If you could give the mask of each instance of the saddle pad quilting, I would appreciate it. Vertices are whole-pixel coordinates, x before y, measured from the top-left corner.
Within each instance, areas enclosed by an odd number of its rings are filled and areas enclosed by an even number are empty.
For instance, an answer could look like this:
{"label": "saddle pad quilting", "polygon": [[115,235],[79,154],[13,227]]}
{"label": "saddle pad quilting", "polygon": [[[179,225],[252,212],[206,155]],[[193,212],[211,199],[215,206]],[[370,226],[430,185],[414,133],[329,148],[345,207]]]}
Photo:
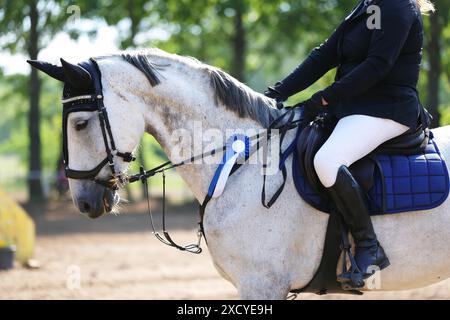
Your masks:
{"label": "saddle pad quilting", "polygon": [[[369,202],[369,210],[372,215],[390,214],[411,211],[432,209],[443,203],[449,194],[449,179],[447,167],[434,140],[431,138],[423,154],[409,156],[399,155],[375,155],[376,166],[374,177],[374,185],[368,194]],[[297,155],[293,151],[293,175],[294,183],[298,192],[306,202],[321,211],[329,213],[331,210],[328,202],[313,191],[306,178]]]}
{"label": "saddle pad quilting", "polygon": [[[449,189],[449,181],[447,168],[443,159],[434,140],[430,140],[423,154],[409,156],[395,155],[378,155],[375,157],[380,171],[376,172],[375,185],[369,193],[369,197],[372,201],[371,210],[372,214],[393,213],[408,211],[425,210],[433,208],[441,204],[447,198]],[[381,178],[380,172],[384,175],[385,198],[385,203],[383,209],[383,181]]]}

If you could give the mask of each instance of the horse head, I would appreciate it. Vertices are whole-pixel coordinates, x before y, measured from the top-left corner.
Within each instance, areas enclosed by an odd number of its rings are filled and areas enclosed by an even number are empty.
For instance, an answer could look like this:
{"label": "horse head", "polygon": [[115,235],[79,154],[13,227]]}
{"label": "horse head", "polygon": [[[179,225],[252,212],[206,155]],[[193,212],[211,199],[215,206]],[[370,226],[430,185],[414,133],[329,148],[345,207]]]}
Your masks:
{"label": "horse head", "polygon": [[41,61],[27,61],[34,67],[52,77],[64,83],[62,99],[63,105],[63,152],[66,171],[73,200],[79,211],[86,214],[91,218],[96,218],[107,212],[112,212],[120,200],[117,191],[117,187],[123,180],[130,162],[133,158],[132,153],[136,148],[144,131],[145,123],[139,108],[127,99],[126,94],[120,92],[120,88],[111,86],[110,81],[103,79],[97,62],[93,59],[77,64],[72,64],[61,59],[62,67]]}
{"label": "horse head", "polygon": [[[207,142],[208,146],[213,143],[216,148],[224,144],[221,135],[234,130],[243,131],[266,127],[281,113],[274,106],[274,101],[254,91],[219,69],[206,65],[195,59],[167,53],[157,49],[129,52],[92,59],[75,64],[61,60],[61,66],[39,61],[28,61],[32,66],[64,83],[63,98],[63,146],[66,170],[74,202],[81,212],[88,213],[90,217],[96,217],[111,210],[118,201],[118,196],[114,189],[123,182],[131,155],[145,131],[154,136],[172,162],[179,162],[192,156],[191,152],[204,143],[192,144],[202,130],[215,130],[217,139]],[[213,166],[186,166],[179,169],[195,196],[200,200],[204,195],[203,185],[208,184],[208,174],[213,174]]]}

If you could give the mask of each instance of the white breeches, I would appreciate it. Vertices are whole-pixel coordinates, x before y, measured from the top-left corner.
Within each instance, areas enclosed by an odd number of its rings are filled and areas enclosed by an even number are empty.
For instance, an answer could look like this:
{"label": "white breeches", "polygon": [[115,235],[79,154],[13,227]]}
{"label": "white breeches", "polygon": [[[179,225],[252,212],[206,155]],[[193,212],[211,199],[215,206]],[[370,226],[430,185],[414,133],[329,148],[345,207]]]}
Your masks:
{"label": "white breeches", "polygon": [[384,142],[389,140],[406,132],[409,128],[404,125],[389,119],[380,118],[363,115],[350,115],[339,120],[335,128],[329,138],[319,150],[315,156],[314,161],[314,167],[322,184],[326,187],[331,187],[335,183],[339,168],[343,165],[348,167],[353,163],[365,156],[375,149]]}

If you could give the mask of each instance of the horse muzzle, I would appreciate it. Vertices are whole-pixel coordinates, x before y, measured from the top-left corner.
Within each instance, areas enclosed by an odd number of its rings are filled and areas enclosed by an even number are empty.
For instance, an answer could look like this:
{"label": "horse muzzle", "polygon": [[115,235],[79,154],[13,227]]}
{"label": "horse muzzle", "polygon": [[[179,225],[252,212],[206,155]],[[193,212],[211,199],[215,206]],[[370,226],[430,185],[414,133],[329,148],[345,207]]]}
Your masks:
{"label": "horse muzzle", "polygon": [[98,184],[94,182],[89,181],[84,183],[81,189],[73,198],[75,204],[81,213],[86,214],[90,218],[94,219],[112,211],[114,207],[119,201],[119,197],[116,191],[106,187]]}

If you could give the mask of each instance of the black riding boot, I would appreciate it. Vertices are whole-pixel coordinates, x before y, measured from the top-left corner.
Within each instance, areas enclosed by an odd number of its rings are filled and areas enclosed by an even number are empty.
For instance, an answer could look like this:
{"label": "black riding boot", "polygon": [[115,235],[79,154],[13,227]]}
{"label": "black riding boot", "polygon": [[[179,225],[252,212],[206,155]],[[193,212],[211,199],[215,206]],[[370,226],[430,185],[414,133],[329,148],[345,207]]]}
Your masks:
{"label": "black riding boot", "polygon": [[359,184],[354,178],[346,166],[340,166],[336,181],[334,185],[328,189],[329,193],[344,221],[351,233],[355,241],[356,246],[355,259],[358,266],[363,274],[363,279],[367,278],[374,272],[369,269],[376,266],[381,270],[387,267],[390,263],[383,249],[377,240],[369,214],[365,198],[365,193],[361,188]]}

